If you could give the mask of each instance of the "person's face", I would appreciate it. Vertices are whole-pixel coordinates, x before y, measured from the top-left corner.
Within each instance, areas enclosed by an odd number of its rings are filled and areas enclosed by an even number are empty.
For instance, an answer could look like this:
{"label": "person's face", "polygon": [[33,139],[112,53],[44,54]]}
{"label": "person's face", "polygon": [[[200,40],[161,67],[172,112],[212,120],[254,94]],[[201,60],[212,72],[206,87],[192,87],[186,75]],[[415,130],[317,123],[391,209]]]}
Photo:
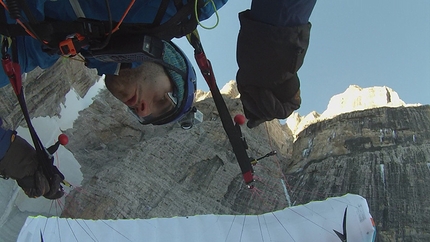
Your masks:
{"label": "person's face", "polygon": [[150,115],[153,117],[157,117],[171,109],[173,104],[168,95],[168,93],[173,91],[172,85],[166,73],[159,73],[155,75],[148,75],[136,73],[133,73],[134,69],[127,69],[119,73],[119,76],[124,75],[121,77],[117,77],[107,76],[105,79],[106,85],[111,93],[118,99],[132,109],[140,117],[146,117]]}

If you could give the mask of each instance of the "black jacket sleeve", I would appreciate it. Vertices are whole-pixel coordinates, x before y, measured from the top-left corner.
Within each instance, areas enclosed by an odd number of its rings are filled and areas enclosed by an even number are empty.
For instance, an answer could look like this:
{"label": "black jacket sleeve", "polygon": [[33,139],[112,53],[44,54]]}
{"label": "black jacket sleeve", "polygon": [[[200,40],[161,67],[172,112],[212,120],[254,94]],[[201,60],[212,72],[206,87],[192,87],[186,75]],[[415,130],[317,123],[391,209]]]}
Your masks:
{"label": "black jacket sleeve", "polygon": [[0,162],[0,173],[2,176],[11,178],[16,180],[21,179],[27,176],[32,176],[36,171],[38,167],[37,155],[35,150],[27,141],[20,137],[21,136],[16,135],[15,140],[11,144],[6,154]]}
{"label": "black jacket sleeve", "polygon": [[[285,118],[289,116],[293,110],[299,108],[300,102],[294,102],[300,87],[300,83],[297,74],[297,72],[302,65],[308,47],[311,25],[310,23],[302,25],[290,27],[279,27],[251,20],[249,10],[239,13],[241,27],[238,38],[237,53],[237,61],[239,68],[236,79],[241,98],[247,117],[269,120],[276,118]],[[284,105],[292,100],[292,105]]]}

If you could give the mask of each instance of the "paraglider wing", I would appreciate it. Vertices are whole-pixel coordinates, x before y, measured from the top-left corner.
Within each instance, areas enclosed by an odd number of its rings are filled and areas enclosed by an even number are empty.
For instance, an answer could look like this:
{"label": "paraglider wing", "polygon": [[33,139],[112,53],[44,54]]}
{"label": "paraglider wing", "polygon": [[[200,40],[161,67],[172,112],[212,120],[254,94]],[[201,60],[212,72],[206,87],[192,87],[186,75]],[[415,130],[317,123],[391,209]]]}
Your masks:
{"label": "paraglider wing", "polygon": [[345,209],[343,221],[343,233],[341,233],[335,230],[333,230],[338,236],[342,242],[346,242],[347,240],[346,224],[347,210],[347,206]]}
{"label": "paraglider wing", "polygon": [[369,242],[374,241],[376,231],[365,199],[358,195],[347,194],[341,197],[330,198],[326,200],[293,207],[289,207],[279,211],[258,215],[201,215],[186,217],[122,220],[89,220],[58,218],[28,217],[20,233],[17,241],[40,242],[39,231],[43,231],[43,238],[47,241],[168,241],[187,241],[191,242],[210,241],[234,242],[243,241],[250,242],[273,241],[293,241],[297,242],[320,241],[339,241],[338,231],[342,231],[346,242]]}

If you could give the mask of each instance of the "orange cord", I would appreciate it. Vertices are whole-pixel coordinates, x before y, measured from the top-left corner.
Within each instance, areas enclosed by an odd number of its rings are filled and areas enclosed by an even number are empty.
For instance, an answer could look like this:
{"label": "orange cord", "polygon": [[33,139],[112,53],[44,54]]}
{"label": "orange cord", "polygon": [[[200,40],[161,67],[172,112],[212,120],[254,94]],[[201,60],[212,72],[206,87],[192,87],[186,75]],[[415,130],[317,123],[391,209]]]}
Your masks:
{"label": "orange cord", "polygon": [[112,29],[112,33],[117,32],[115,31],[119,30],[119,27],[122,23],[124,19],[130,10],[133,5],[134,5],[135,1],[136,0],[131,0],[130,4],[129,5],[125,11],[123,15],[118,23],[115,27],[116,28]]}
{"label": "orange cord", "polygon": [[[28,29],[18,18],[17,20],[16,20],[18,24],[22,26],[27,34],[35,39],[37,39],[35,35],[29,30]],[[0,1],[1,5],[8,11],[8,9],[6,5],[3,1]],[[43,40],[42,40],[44,44],[48,44],[48,42]]]}

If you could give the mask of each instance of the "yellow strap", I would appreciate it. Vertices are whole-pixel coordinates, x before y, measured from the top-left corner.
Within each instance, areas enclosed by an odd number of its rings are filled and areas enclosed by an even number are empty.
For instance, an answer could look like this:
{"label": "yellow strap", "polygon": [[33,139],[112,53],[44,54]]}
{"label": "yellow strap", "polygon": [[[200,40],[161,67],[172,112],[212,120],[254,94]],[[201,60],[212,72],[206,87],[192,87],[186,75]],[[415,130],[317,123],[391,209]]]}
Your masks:
{"label": "yellow strap", "polygon": [[64,180],[62,182],[65,186],[73,188],[71,187],[73,187],[68,181]]}
{"label": "yellow strap", "polygon": [[8,48],[10,48],[12,41],[13,40],[9,37],[3,36],[5,35],[0,35],[0,44],[1,42],[2,44],[5,37],[8,41]]}
{"label": "yellow strap", "polygon": [[194,30],[192,30],[194,31],[186,35],[188,41],[191,43],[191,39],[193,35],[198,39],[200,39],[199,34],[197,30],[197,29]]}

